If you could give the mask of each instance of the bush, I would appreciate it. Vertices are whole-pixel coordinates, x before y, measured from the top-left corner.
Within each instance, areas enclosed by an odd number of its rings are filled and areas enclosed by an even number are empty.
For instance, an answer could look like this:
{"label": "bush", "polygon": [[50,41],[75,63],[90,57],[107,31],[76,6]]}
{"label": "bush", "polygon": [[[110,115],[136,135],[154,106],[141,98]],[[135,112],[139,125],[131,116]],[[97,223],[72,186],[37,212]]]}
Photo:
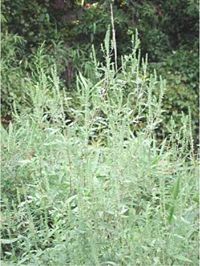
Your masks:
{"label": "bush", "polygon": [[164,98],[164,103],[163,107],[165,110],[165,128],[164,132],[167,133],[167,126],[171,116],[172,116],[178,126],[181,120],[182,113],[187,114],[191,113],[192,119],[193,135],[197,143],[198,133],[198,73],[198,64],[197,49],[189,49],[189,47],[184,47],[170,54],[163,63],[159,64],[152,64],[152,68],[156,68],[157,72],[167,79],[167,84],[166,95]]}
{"label": "bush", "polygon": [[23,37],[27,41],[26,48],[30,52],[31,49],[33,49],[43,42],[49,40],[53,40],[57,39],[55,23],[50,19],[49,12],[49,1],[43,1],[41,2],[36,0],[32,1],[26,1],[22,0],[16,1],[12,1],[4,0],[2,4],[2,12],[5,18],[5,22],[3,25],[3,31],[7,30],[9,33],[16,34]]}
{"label": "bush", "polygon": [[[11,116],[12,112],[15,110],[19,112],[28,106],[30,107],[30,104],[27,98],[28,92],[30,90],[28,80],[38,75],[40,75],[36,73],[42,69],[47,73],[50,74],[50,67],[52,64],[56,64],[59,75],[64,71],[66,66],[69,59],[69,53],[61,42],[56,43],[52,41],[51,43],[47,44],[43,43],[34,53],[27,56],[24,50],[26,42],[22,37],[15,35],[7,33],[2,33],[2,57],[1,61],[2,75],[2,95],[1,99],[2,105],[2,117],[6,119],[7,116]],[[48,55],[43,53],[48,51]],[[32,87],[33,91],[35,89]]]}
{"label": "bush", "polygon": [[2,109],[2,116],[10,115],[13,110],[13,102],[15,101],[18,107],[22,104],[24,99],[23,98],[21,90],[23,82],[24,75],[22,67],[23,51],[24,46],[25,42],[23,38],[16,35],[11,34],[7,33],[2,33],[1,37],[2,41],[1,46],[2,56],[1,60],[2,82],[2,95],[1,99]]}
{"label": "bush", "polygon": [[[132,265],[136,263],[140,265],[161,265],[190,263],[197,264],[198,260],[197,250],[198,194],[196,183],[197,164],[193,155],[193,151],[189,118],[183,116],[181,128],[177,131],[172,128],[170,136],[159,144],[155,137],[155,131],[162,118],[162,102],[165,83],[154,75],[148,75],[146,62],[141,65],[137,53],[139,43],[137,37],[133,41],[133,49],[131,55],[122,57],[122,70],[118,72],[111,60],[112,48],[108,30],[103,47],[105,62],[97,62],[93,49],[93,74],[90,78],[78,73],[75,97],[79,102],[71,107],[71,101],[59,80],[55,63],[47,67],[44,47],[39,49],[32,62],[32,77],[27,80],[28,88],[27,95],[31,102],[31,109],[26,108],[19,114],[15,113],[15,122],[10,124],[7,130],[1,129],[3,142],[2,175],[2,255],[3,263],[30,265],[67,265]],[[66,125],[65,110],[70,111],[73,116],[73,121]],[[140,122],[144,123],[137,132],[137,138],[133,133],[133,127],[137,127]],[[46,107],[51,119],[43,112]]]}

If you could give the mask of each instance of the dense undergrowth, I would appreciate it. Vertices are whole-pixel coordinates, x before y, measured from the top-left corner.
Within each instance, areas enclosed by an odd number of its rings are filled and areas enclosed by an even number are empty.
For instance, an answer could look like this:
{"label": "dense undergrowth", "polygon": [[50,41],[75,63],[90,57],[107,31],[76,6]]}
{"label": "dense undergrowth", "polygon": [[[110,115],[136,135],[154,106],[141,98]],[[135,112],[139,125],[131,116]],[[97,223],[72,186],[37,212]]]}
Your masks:
{"label": "dense undergrowth", "polygon": [[[2,227],[2,261],[3,265],[118,265],[198,265],[197,225],[198,217],[197,164],[195,159],[190,115],[186,116],[182,115],[178,132],[173,117],[168,124],[169,133],[166,138],[157,140],[157,129],[162,123],[166,113],[162,109],[166,86],[165,81],[155,73],[151,74],[147,68],[147,62],[140,59],[138,48],[139,42],[136,35],[132,42],[133,46],[131,54],[121,57],[121,68],[117,69],[112,59],[115,40],[110,41],[109,30],[102,47],[104,61],[100,62],[96,59],[94,48],[91,49],[91,61],[86,64],[82,72],[77,73],[75,89],[69,93],[58,75],[60,64],[58,53],[49,52],[43,44],[24,64],[21,73],[17,67],[13,75],[20,75],[20,85],[23,89],[23,103],[13,104],[12,122],[6,127],[1,127],[2,145]],[[9,68],[5,60],[4,68]],[[16,86],[15,82],[7,86]]]}
{"label": "dense undergrowth", "polygon": [[2,84],[2,120],[7,124],[12,117],[13,101],[18,109],[24,108],[24,97],[26,90],[23,85],[24,79],[31,71],[30,60],[36,53],[41,44],[45,42],[46,54],[56,61],[58,76],[62,77],[68,90],[73,91],[76,87],[76,75],[80,70],[87,77],[91,68],[90,50],[91,42],[95,45],[97,61],[103,61],[100,45],[103,41],[105,30],[110,22],[110,6],[112,2],[117,43],[118,65],[121,65],[121,55],[129,54],[131,49],[131,37],[137,27],[140,36],[142,57],[148,52],[149,62],[152,69],[156,68],[158,74],[167,79],[166,92],[163,101],[163,108],[166,114],[162,126],[159,130],[159,135],[162,139],[169,134],[168,125],[172,115],[178,129],[181,125],[182,112],[186,115],[191,114],[193,133],[196,143],[198,143],[198,69],[198,33],[199,27],[198,23],[199,9],[197,0],[170,0],[166,1],[156,0],[112,0],[89,0],[85,1],[75,0],[47,0],[43,1],[39,0],[28,1],[24,0],[13,1],[3,0],[1,17],[2,27]]}

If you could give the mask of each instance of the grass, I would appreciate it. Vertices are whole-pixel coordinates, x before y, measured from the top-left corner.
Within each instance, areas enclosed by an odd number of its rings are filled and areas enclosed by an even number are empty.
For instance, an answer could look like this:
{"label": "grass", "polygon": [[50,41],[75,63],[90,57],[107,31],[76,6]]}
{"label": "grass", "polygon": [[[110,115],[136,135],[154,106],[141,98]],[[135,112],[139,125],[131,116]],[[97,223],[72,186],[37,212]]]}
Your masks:
{"label": "grass", "polygon": [[[173,119],[171,125],[171,134],[165,139],[158,141],[155,132],[164,115],[162,104],[165,82],[154,75],[148,75],[146,62],[141,63],[138,51],[138,38],[134,40],[132,54],[122,58],[122,67],[116,71],[111,59],[112,44],[110,46],[109,31],[102,49],[105,53],[105,63],[96,62],[94,49],[91,55],[93,59],[89,77],[79,73],[77,77],[77,89],[71,99],[63,88],[57,74],[56,65],[52,64],[49,72],[45,74],[41,53],[38,53],[40,67],[32,71],[32,76],[28,77],[24,85],[27,89],[27,98],[31,105],[19,113],[13,113],[14,121],[7,129],[1,127],[2,147],[2,227],[2,265],[87,265],[142,265],[198,265],[198,197],[197,164],[193,151],[189,117],[183,117],[182,126],[178,132],[173,131]],[[66,111],[70,120],[66,124]]]}

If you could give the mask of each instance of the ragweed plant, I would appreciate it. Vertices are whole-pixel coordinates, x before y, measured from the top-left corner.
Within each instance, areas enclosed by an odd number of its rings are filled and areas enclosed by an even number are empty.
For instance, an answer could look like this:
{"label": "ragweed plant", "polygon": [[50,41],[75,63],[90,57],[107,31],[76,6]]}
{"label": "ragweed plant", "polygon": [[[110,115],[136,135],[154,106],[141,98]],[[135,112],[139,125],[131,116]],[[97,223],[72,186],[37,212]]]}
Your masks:
{"label": "ragweed plant", "polygon": [[[91,49],[91,71],[88,77],[81,73],[77,74],[77,89],[73,97],[69,98],[59,79],[56,66],[52,65],[46,70],[40,53],[36,53],[35,62],[40,62],[40,67],[32,69],[32,76],[26,79],[27,96],[32,106],[19,113],[15,109],[14,120],[7,129],[1,128],[2,144],[2,224],[1,228],[2,244],[2,263],[10,265],[161,265],[196,265],[198,261],[197,227],[198,215],[197,166],[192,150],[190,126],[190,119],[183,116],[182,125],[179,132],[173,132],[173,120],[171,124],[171,133],[168,139],[158,142],[155,136],[156,129],[164,114],[162,104],[165,82],[154,73],[150,75],[147,70],[147,60],[140,60],[139,41],[136,34],[133,40],[132,54],[121,57],[121,68],[116,66],[113,57],[113,47],[108,30],[102,49],[104,56],[104,62],[97,62],[94,48]],[[66,124],[66,111],[71,117]]]}

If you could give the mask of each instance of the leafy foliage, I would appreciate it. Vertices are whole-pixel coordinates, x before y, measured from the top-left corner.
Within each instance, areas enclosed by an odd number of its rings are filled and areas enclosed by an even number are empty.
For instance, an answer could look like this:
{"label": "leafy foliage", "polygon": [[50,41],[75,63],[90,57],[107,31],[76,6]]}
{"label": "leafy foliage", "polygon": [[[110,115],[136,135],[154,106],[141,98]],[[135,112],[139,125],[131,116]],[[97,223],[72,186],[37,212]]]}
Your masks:
{"label": "leafy foliage", "polygon": [[[19,113],[15,112],[15,122],[10,124],[7,129],[1,127],[2,139],[2,171],[2,258],[3,264],[9,263],[23,265],[135,265],[141,265],[198,264],[197,228],[198,218],[197,163],[194,157],[189,117],[182,116],[181,125],[178,131],[171,127],[170,137],[158,144],[154,132],[162,119],[162,104],[165,83],[154,74],[149,76],[146,61],[141,66],[138,52],[139,42],[136,34],[131,53],[122,57],[122,68],[119,72],[112,61],[113,45],[108,31],[102,48],[105,60],[101,62],[97,60],[95,50],[91,50],[90,75],[85,76],[80,71],[77,75],[77,81],[73,96],[67,93],[58,75],[57,66],[43,44],[27,63],[32,75],[26,78],[27,96],[31,104]],[[137,132],[137,138],[133,133],[132,127],[137,127],[140,120],[144,123]],[[66,125],[66,110],[70,113],[73,119]],[[77,100],[77,103],[72,105],[72,100]]]}
{"label": "leafy foliage", "polygon": [[1,75],[2,81],[2,99],[1,97],[2,111],[3,115],[7,114],[10,115],[13,109],[13,102],[16,101],[18,106],[22,105],[23,100],[22,98],[23,92],[21,92],[21,86],[23,83],[23,73],[22,66],[23,50],[25,42],[23,38],[16,35],[10,34],[6,32],[1,35],[2,39],[1,48],[2,52],[1,65],[2,77]]}
{"label": "leafy foliage", "polygon": [[[198,68],[198,53],[196,48],[188,50],[183,47],[178,50],[173,52],[173,54],[169,55],[166,59],[164,63],[160,64],[152,64],[151,68],[156,68],[158,73],[167,79],[167,86],[166,95],[164,101],[164,108],[166,112],[165,119],[165,124],[167,125],[172,115],[178,126],[181,119],[183,113],[187,114],[191,113],[192,117],[194,132],[193,131],[194,137],[198,135],[197,130],[198,132],[198,77],[199,73]],[[167,129],[164,130],[167,132]]]}
{"label": "leafy foliage", "polygon": [[[2,80],[3,86],[2,92],[3,114],[12,113],[14,101],[19,111],[23,105],[26,92],[22,90],[24,79],[27,75],[26,62],[44,41],[50,50],[58,44],[58,55],[56,62],[59,74],[63,79],[68,90],[74,91],[77,71],[84,71],[87,76],[91,70],[90,53],[90,43],[93,43],[97,51],[96,58],[102,61],[101,45],[104,37],[105,31],[110,23],[110,1],[66,1],[62,0],[46,1],[11,1],[4,0],[2,4],[2,23],[3,27],[2,40],[2,54],[4,58],[2,62],[3,72]],[[149,54],[149,60],[157,70],[158,73],[168,79],[168,87],[169,97],[165,98],[166,122],[172,115],[178,116],[177,121],[178,123],[182,112],[188,113],[188,106],[191,110],[195,129],[198,118],[197,114],[198,52],[197,48],[198,38],[198,1],[178,0],[161,1],[157,0],[149,1],[140,1],[124,0],[122,1],[115,1],[113,6],[118,55],[118,65],[122,64],[119,57],[124,54],[129,54],[131,50],[131,37],[137,27],[140,35],[142,55]]]}

